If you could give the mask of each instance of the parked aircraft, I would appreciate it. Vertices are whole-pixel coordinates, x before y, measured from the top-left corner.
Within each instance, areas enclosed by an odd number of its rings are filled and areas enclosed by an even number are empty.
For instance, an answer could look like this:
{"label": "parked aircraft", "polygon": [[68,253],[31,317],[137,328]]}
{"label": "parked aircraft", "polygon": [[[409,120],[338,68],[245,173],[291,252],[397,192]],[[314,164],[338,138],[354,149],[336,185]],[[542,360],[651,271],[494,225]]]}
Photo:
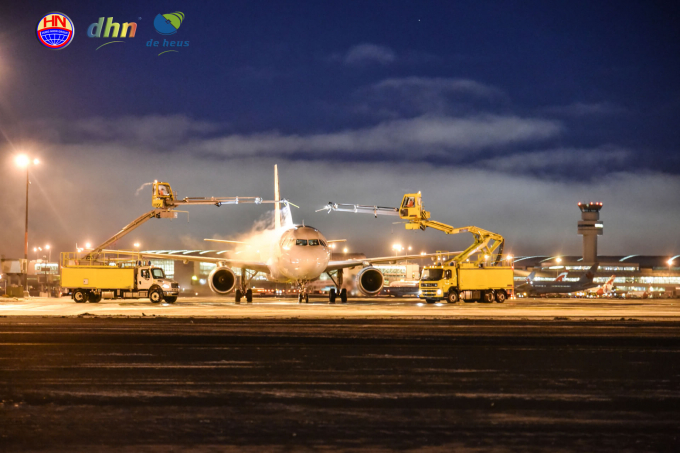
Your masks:
{"label": "parked aircraft", "polygon": [[573,293],[586,290],[596,286],[593,282],[594,275],[599,263],[595,263],[575,282],[569,282],[561,280],[547,281],[535,280],[535,270],[526,278],[527,282],[516,289],[517,292],[524,292],[531,295],[554,294],[562,294]]}
{"label": "parked aircraft", "polygon": [[[226,295],[235,290],[235,299],[238,303],[244,296],[248,302],[252,302],[252,290],[249,286],[254,276],[259,273],[265,274],[268,280],[278,282],[294,282],[300,287],[298,302],[308,302],[309,298],[308,284],[325,273],[330,277],[336,287],[329,290],[329,302],[334,303],[338,295],[343,303],[347,303],[347,290],[343,286],[343,269],[361,266],[362,270],[356,275],[356,287],[367,296],[379,295],[383,287],[384,279],[382,272],[371,265],[382,263],[393,263],[397,260],[419,259],[437,254],[382,257],[362,259],[332,260],[329,243],[341,241],[330,241],[318,230],[311,226],[293,224],[288,203],[280,198],[278,170],[275,165],[275,195],[274,230],[255,244],[263,254],[249,254],[247,259],[164,254],[142,253],[144,257],[158,259],[174,259],[182,261],[196,261],[216,264],[216,268],[208,275],[208,283],[212,291],[220,295]],[[231,267],[240,268],[240,285],[237,289],[237,278]],[[211,239],[212,242],[239,243],[234,241]],[[281,205],[285,205],[286,215],[282,215]],[[259,258],[264,255],[266,259]]]}

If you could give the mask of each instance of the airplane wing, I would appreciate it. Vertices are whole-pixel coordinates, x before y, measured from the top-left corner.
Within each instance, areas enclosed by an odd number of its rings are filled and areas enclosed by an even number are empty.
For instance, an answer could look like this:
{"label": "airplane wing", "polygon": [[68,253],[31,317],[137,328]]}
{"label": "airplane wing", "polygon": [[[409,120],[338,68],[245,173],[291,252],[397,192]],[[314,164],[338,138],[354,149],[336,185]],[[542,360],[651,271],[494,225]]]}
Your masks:
{"label": "airplane wing", "polygon": [[214,242],[219,243],[238,244],[247,244],[247,242],[238,241],[232,240],[210,239],[204,239],[204,241]]}
{"label": "airplane wing", "polygon": [[145,258],[158,259],[199,262],[212,263],[216,264],[221,263],[234,267],[242,267],[247,269],[269,274],[269,267],[263,262],[238,260],[230,259],[199,256],[180,255],[168,254],[140,253],[138,254]]}
{"label": "airplane wing", "polygon": [[[434,253],[433,254],[405,255],[385,257],[381,257],[360,259],[354,259],[335,261],[330,261],[326,269],[326,272],[331,271],[359,266],[366,266],[374,264],[395,263],[399,261],[410,260],[414,260],[426,258],[442,256],[441,252],[440,254]],[[452,252],[449,254],[443,254],[444,255],[454,255],[461,252]]]}

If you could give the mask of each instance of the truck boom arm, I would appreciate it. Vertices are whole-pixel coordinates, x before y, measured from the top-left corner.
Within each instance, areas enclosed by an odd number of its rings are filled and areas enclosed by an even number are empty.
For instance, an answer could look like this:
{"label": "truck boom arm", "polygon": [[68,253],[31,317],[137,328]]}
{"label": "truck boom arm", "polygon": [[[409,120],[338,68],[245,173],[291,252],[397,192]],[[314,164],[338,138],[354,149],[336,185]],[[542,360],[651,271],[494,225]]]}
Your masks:
{"label": "truck boom arm", "polygon": [[143,214],[125,226],[118,232],[99,245],[94,248],[87,254],[86,258],[91,259],[95,257],[110,245],[142,225],[152,218],[177,218],[177,212],[175,208],[182,206],[195,205],[214,205],[218,207],[224,205],[249,204],[278,203],[289,204],[288,200],[283,199],[279,201],[269,200],[264,200],[260,197],[186,197],[182,199],[176,199],[176,193],[174,193],[168,183],[154,181],[153,185],[152,200],[152,205],[154,209]]}
{"label": "truck boom arm", "polygon": [[478,259],[473,263],[480,264],[484,263],[495,264],[500,263],[505,239],[500,235],[475,226],[469,226],[458,228],[430,219],[430,212],[424,210],[421,193],[413,194],[405,194],[400,208],[337,203],[329,202],[327,206],[316,211],[325,211],[329,213],[333,211],[361,213],[372,213],[377,219],[377,215],[397,216],[406,221],[405,229],[421,229],[432,228],[448,234],[471,233],[475,239],[472,245],[451,260],[458,264],[468,260],[473,254],[478,253]]}

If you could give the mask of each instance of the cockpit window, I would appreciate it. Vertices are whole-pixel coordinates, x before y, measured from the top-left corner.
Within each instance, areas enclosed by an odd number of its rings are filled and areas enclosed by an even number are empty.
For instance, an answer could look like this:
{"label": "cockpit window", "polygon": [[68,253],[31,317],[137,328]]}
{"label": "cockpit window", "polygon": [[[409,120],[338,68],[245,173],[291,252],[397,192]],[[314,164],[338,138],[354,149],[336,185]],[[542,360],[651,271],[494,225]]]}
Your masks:
{"label": "cockpit window", "polygon": [[327,245],[325,241],[320,239],[319,241],[322,246],[324,247],[328,246]]}
{"label": "cockpit window", "polygon": [[307,240],[303,239],[297,239],[296,241],[296,245],[299,246],[306,246],[307,244]]}
{"label": "cockpit window", "polygon": [[308,241],[308,245],[311,246],[318,246],[319,244],[319,240],[317,239],[311,239]]}
{"label": "cockpit window", "polygon": [[405,208],[411,208],[415,206],[415,197],[407,197],[406,199],[405,197],[402,207]]}

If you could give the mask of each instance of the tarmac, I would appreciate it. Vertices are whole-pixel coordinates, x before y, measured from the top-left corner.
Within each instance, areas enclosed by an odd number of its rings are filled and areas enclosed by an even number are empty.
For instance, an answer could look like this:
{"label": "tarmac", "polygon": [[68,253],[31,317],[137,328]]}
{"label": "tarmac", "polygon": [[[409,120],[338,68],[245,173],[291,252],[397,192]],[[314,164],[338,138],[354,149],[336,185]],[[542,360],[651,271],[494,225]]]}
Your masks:
{"label": "tarmac", "polygon": [[412,319],[454,318],[489,319],[549,319],[558,318],[581,319],[609,319],[632,318],[650,320],[680,320],[680,299],[630,299],[526,298],[510,299],[503,304],[491,303],[446,303],[428,304],[416,298],[351,298],[347,304],[329,304],[322,295],[310,298],[310,304],[298,304],[297,299],[269,297],[256,298],[253,303],[235,304],[232,297],[180,297],[175,304],[152,304],[148,299],[130,300],[103,300],[99,303],[76,304],[70,297],[54,298],[31,298],[20,300],[0,297],[0,316],[119,316],[138,317],[151,316],[174,317],[202,317],[267,319],[363,319],[397,318]]}
{"label": "tarmac", "polygon": [[261,298],[248,305],[214,297],[193,297],[155,306],[146,300],[75,304],[70,298],[13,300],[0,298],[0,452],[259,452],[263,451],[446,452],[680,451],[680,305],[678,300],[518,299],[501,304],[422,304],[416,299],[351,299],[349,304],[330,305],[321,297],[303,305],[292,299]]}

